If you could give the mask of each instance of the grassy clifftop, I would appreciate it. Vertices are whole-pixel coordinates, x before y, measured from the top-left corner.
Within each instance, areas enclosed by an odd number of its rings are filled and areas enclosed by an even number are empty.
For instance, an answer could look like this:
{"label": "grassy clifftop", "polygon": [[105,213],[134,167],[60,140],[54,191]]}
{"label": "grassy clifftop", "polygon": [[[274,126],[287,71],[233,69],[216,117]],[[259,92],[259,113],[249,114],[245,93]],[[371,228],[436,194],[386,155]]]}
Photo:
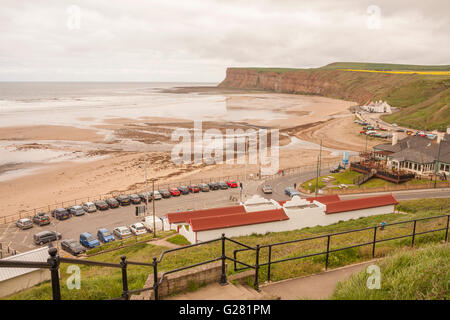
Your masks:
{"label": "grassy clifftop", "polygon": [[429,66],[338,62],[320,68],[306,69],[282,68],[228,68],[226,79],[218,86],[228,88],[256,89],[288,93],[320,95],[328,97],[348,100],[363,104],[371,100],[385,100],[392,106],[401,109],[397,113],[384,117],[384,120],[412,128],[428,130],[438,129],[445,131],[450,122],[449,92],[450,88],[450,66]]}

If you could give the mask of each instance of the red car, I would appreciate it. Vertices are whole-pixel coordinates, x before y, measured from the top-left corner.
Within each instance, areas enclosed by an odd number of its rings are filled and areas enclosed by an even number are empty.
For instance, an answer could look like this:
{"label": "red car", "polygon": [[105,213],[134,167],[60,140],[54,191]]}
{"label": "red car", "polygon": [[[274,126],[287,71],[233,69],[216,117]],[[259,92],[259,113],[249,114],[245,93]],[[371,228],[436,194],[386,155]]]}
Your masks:
{"label": "red car", "polygon": [[200,190],[199,186],[195,185],[191,185],[190,187],[189,185],[189,191],[193,193],[197,193],[201,191]]}
{"label": "red car", "polygon": [[237,182],[233,180],[228,181],[226,182],[229,187],[232,188],[237,188],[238,186]]}
{"label": "red car", "polygon": [[171,188],[169,191],[172,196],[180,196],[181,192],[176,188]]}

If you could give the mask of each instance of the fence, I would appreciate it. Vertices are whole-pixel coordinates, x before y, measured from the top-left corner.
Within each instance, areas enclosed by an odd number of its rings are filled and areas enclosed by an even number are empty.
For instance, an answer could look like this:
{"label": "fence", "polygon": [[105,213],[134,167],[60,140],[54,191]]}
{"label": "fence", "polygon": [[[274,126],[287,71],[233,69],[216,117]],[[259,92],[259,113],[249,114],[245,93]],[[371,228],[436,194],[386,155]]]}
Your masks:
{"label": "fence", "polygon": [[4,243],[0,243],[0,259],[13,255],[15,255],[17,253],[15,249],[12,248],[8,245]]}
{"label": "fence", "polygon": [[[67,263],[114,268],[120,268],[122,271],[122,295],[112,300],[128,300],[132,294],[137,294],[146,291],[153,290],[155,300],[159,299],[158,289],[167,275],[213,262],[220,261],[222,266],[220,284],[227,284],[226,268],[225,264],[227,260],[234,262],[234,271],[250,269],[254,269],[254,286],[255,290],[259,290],[259,272],[261,267],[268,267],[267,280],[271,281],[271,266],[274,264],[317,256],[321,255],[325,255],[325,269],[327,269],[329,264],[329,255],[336,252],[353,248],[372,245],[372,257],[375,257],[376,244],[382,242],[411,237],[411,246],[414,246],[416,236],[445,230],[445,242],[448,242],[448,234],[450,218],[450,214],[385,224],[382,228],[397,225],[408,224],[412,224],[412,234],[403,235],[389,238],[377,239],[377,231],[381,226],[377,226],[345,231],[312,237],[252,247],[248,245],[226,237],[223,233],[221,238],[163,251],[159,258],[154,257],[152,263],[129,261],[123,255],[119,264],[59,257],[57,249],[53,247],[49,249],[50,258],[45,262],[12,261],[4,260],[0,260],[0,268],[10,267],[21,268],[42,268],[49,269],[51,273],[52,293],[53,300],[61,300],[61,295],[59,277],[59,273],[60,263]],[[221,255],[214,258],[178,268],[166,271],[158,277],[158,266],[163,260],[166,255],[170,253],[208,244],[214,243],[221,242]],[[276,260],[272,260],[272,248],[278,246],[300,242],[313,241],[311,240],[326,239],[326,250],[319,252]],[[153,268],[153,275],[154,279],[152,287],[145,287],[141,289],[129,290],[128,286],[127,269],[127,265],[147,266]],[[335,249],[330,248],[332,238],[339,235],[364,231],[367,230],[373,230],[373,240],[371,241]],[[416,230],[417,221],[437,219],[443,218],[446,217],[446,227],[418,232]],[[238,252],[250,251],[255,252],[255,261],[253,265],[237,259]],[[229,242],[244,247],[243,249],[234,249],[232,258],[226,255],[226,243]],[[269,249],[268,262],[260,263],[260,250],[267,247]],[[238,264],[244,266],[238,268]]]}

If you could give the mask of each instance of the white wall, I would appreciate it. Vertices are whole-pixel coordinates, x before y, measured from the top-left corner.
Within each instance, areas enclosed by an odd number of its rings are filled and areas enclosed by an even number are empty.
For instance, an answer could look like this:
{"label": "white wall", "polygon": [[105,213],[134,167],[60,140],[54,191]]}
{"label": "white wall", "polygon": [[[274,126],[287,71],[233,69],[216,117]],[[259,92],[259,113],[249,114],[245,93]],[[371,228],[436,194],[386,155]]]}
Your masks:
{"label": "white wall", "polygon": [[202,231],[197,232],[197,242],[207,241],[213,239],[220,238],[223,232],[228,237],[235,237],[249,235],[253,233],[262,234],[269,232],[278,232],[302,229],[306,227],[324,226],[336,223],[342,221],[375,215],[394,213],[394,205],[385,206],[359,210],[329,214],[324,214],[324,205],[314,208],[310,208],[299,210],[286,210],[286,213],[290,219],[289,220],[251,225]]}
{"label": "white wall", "polygon": [[194,244],[196,241],[195,236],[195,232],[193,232],[191,227],[189,225],[189,230],[186,229],[186,225],[181,225],[178,233],[183,236],[192,244]]}

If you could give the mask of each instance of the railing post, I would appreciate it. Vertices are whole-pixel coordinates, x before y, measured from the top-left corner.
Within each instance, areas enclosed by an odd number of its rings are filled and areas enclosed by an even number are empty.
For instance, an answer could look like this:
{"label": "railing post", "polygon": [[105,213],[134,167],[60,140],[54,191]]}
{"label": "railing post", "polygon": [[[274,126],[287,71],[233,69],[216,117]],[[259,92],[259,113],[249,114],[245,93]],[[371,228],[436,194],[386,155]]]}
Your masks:
{"label": "railing post", "polygon": [[327,243],[326,258],[325,265],[326,263],[325,267],[326,271],[328,269],[329,257],[329,253],[330,243],[331,235],[328,235],[327,238]]}
{"label": "railing post", "polygon": [[373,243],[372,252],[372,256],[374,259],[375,255],[376,239],[377,230],[377,226],[375,226],[374,229]]}
{"label": "railing post", "polygon": [[234,271],[237,271],[237,261],[236,263],[237,257],[237,251],[235,250],[234,249],[233,254],[234,262],[233,260],[234,266]]}
{"label": "railing post", "polygon": [[226,285],[227,283],[226,270],[225,259],[226,261],[225,248],[225,235],[226,234],[222,233],[221,241],[222,245],[222,251],[221,260],[222,266],[220,284],[222,285]]}
{"label": "railing post", "polygon": [[122,283],[123,287],[122,296],[125,300],[128,300],[129,298],[128,288],[127,271],[127,263],[125,255],[121,256],[121,260],[120,264],[122,269]]}
{"label": "railing post", "polygon": [[260,246],[258,245],[256,245],[256,253],[255,270],[254,288],[257,291],[259,291],[259,258]]}
{"label": "railing post", "polygon": [[416,223],[417,222],[415,219],[413,225],[413,229],[412,240],[411,245],[413,248],[415,239]]}
{"label": "railing post", "polygon": [[60,264],[59,255],[57,255],[58,251],[56,247],[51,247],[48,252],[50,256],[47,261],[51,266],[50,270],[51,274],[52,290],[52,294],[53,300],[61,300],[60,286],[59,279],[59,266]]}
{"label": "railing post", "polygon": [[450,219],[450,215],[448,215],[447,218],[447,224],[445,236],[445,242],[449,241],[448,240],[448,234]]}
{"label": "railing post", "polygon": [[155,256],[153,259],[153,264],[154,282],[153,286],[154,292],[154,300],[159,300],[159,285],[158,278],[157,263],[157,259]]}
{"label": "railing post", "polygon": [[272,247],[273,246],[269,245],[268,262],[268,274],[267,281],[271,282],[271,259],[272,251]]}

